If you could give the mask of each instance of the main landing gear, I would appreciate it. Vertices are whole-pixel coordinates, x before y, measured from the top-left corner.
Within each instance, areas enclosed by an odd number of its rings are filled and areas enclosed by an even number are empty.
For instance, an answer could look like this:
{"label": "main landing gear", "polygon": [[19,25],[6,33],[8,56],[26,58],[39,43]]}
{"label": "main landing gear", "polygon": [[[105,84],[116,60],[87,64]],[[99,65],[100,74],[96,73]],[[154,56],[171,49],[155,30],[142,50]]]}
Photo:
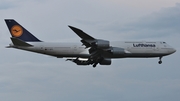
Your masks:
{"label": "main landing gear", "polygon": [[159,57],[159,62],[157,63],[162,64],[162,59],[161,61],[162,57]]}
{"label": "main landing gear", "polygon": [[94,63],[93,66],[94,69],[96,67],[98,63]]}

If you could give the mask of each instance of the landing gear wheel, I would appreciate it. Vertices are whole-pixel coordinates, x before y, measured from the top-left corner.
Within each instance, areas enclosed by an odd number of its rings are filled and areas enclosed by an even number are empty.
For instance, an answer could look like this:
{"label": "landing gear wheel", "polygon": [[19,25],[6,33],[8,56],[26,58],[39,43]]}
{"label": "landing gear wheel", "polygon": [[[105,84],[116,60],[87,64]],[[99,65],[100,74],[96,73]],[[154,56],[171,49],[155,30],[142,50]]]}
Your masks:
{"label": "landing gear wheel", "polygon": [[94,69],[98,63],[94,63],[93,65]]}
{"label": "landing gear wheel", "polygon": [[157,62],[160,64],[162,64],[162,61]]}
{"label": "landing gear wheel", "polygon": [[157,63],[162,64],[162,59],[161,61],[162,57],[159,57],[159,62]]}

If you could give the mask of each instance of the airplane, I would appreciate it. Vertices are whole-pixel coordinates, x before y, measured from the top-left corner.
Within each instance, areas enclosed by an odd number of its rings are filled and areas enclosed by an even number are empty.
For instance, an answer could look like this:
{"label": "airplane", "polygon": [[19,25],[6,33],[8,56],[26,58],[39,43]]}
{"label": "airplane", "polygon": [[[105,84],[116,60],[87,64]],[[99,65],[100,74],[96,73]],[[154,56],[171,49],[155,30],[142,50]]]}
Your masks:
{"label": "airplane", "polygon": [[84,32],[80,29],[76,28],[72,26],[69,26],[70,29],[78,35],[81,39],[81,43],[56,43],[44,42],[40,40],[37,38],[17,22],[13,19],[5,19],[5,21],[12,37],[10,37],[12,42],[7,48],[12,48],[33,52],[48,55],[59,58],[65,58],[68,60],[66,61],[71,61],[77,64],[78,65],[91,65],[95,68],[97,64],[104,65],[111,65],[112,59],[125,58],[150,58],[157,57],[159,58],[159,62],[157,63],[161,64],[162,62],[162,57],[165,56],[169,55],[177,51],[165,42],[161,41],[127,41],[111,42],[107,40],[99,39],[93,37]]}

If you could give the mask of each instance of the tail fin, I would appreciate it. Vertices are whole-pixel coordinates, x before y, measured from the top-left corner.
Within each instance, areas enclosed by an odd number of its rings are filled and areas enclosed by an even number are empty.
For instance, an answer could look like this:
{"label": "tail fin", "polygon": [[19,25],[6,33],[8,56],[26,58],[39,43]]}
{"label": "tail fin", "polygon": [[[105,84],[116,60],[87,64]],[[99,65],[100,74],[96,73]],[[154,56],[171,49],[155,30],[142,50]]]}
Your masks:
{"label": "tail fin", "polygon": [[5,21],[12,36],[13,37],[21,40],[27,42],[40,42],[40,40],[33,35],[22,26],[14,20],[12,19],[5,19]]}

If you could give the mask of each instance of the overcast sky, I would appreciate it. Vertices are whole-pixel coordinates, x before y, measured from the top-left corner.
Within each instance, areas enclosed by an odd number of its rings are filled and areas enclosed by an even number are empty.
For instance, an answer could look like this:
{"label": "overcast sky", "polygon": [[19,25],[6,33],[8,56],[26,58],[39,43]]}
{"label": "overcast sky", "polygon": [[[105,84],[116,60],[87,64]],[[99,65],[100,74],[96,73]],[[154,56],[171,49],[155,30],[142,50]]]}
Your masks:
{"label": "overcast sky", "polygon": [[[119,0],[73,0],[1,0],[0,3],[0,82],[0,100],[3,101],[180,101],[180,66],[179,64],[180,56],[179,50],[180,50],[180,0]],[[14,19],[40,39],[44,41],[55,42],[79,42],[80,38],[68,28],[68,25],[72,25],[81,29],[94,37],[114,41],[122,41],[126,40],[131,41],[165,41],[177,50],[177,52],[162,59],[163,63],[159,66],[158,62],[158,58],[146,59],[121,59],[113,60],[112,66],[102,66],[98,65],[95,69],[90,66],[78,66],[71,62],[67,62],[63,59],[59,59],[52,57],[24,51],[4,48],[10,43],[10,34],[3,20],[8,18]]]}

